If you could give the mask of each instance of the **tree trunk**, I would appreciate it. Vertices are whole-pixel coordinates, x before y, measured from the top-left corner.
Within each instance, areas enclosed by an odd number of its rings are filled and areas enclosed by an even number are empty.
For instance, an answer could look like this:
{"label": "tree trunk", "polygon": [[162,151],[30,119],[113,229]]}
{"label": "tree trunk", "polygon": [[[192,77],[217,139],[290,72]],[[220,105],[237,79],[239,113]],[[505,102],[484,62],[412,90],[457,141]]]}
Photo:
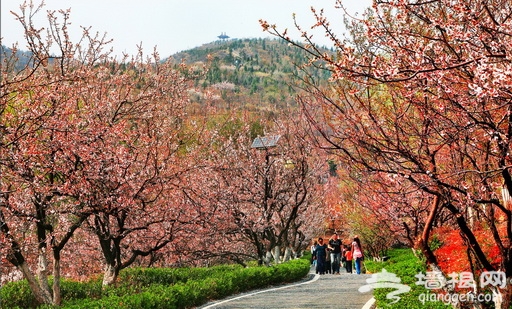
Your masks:
{"label": "tree trunk", "polygon": [[279,245],[275,246],[273,251],[274,261],[276,265],[282,262],[280,258],[281,254],[281,249]]}
{"label": "tree trunk", "polygon": [[117,278],[118,272],[115,266],[107,263],[104,272],[104,277],[102,282],[103,286],[106,286],[111,285],[116,282]]}
{"label": "tree trunk", "polygon": [[36,300],[40,304],[52,304],[52,298],[50,294],[45,290],[41,288],[36,279],[30,270],[26,262],[22,262],[22,263],[17,265],[18,269],[22,272],[24,276],[27,280],[29,286]]}
{"label": "tree trunk", "polygon": [[264,258],[264,264],[267,266],[269,266],[272,259],[272,252],[267,250],[266,252],[266,256]]}
{"label": "tree trunk", "polygon": [[[7,260],[19,270],[21,271],[28,284],[30,289],[34,296],[38,304],[52,304],[52,297],[48,289],[43,289],[38,281],[32,272],[23,255],[21,248],[19,244],[14,238],[10,232],[8,226],[3,218],[3,214],[0,209],[0,227],[7,240],[10,242],[11,246],[10,251],[7,256]],[[44,260],[39,259],[40,264],[44,265]],[[41,254],[41,248],[39,248],[40,252]]]}
{"label": "tree trunk", "polygon": [[50,287],[48,280],[49,275],[48,270],[48,262],[46,256],[44,252],[44,248],[40,248],[39,251],[38,261],[37,272],[39,284],[40,289],[41,289],[46,297],[50,299],[50,303],[52,303],[52,299]]}
{"label": "tree trunk", "polygon": [[493,294],[495,298],[494,304],[496,309],[507,309],[511,308],[512,304],[512,278],[507,276],[506,281],[507,283],[505,289],[499,290],[501,289],[493,289]]}
{"label": "tree trunk", "polygon": [[60,279],[61,279],[60,272],[60,257],[59,255],[55,256],[54,254],[53,273],[54,277],[53,286],[53,304],[56,305],[61,305],[61,298]]}
{"label": "tree trunk", "polygon": [[492,291],[495,309],[505,309],[509,307],[503,307],[503,298],[506,297],[498,288],[494,288],[495,287],[491,288],[491,292]]}
{"label": "tree trunk", "polygon": [[110,234],[108,226],[105,222],[109,221],[108,215],[104,214],[104,218],[103,219],[98,215],[95,216],[95,220],[96,232],[101,248],[105,263],[104,276],[102,282],[103,286],[111,285],[115,283],[117,279],[117,276],[121,268],[121,264],[120,243],[122,238],[115,238]]}
{"label": "tree trunk", "polygon": [[434,199],[433,204],[429,212],[429,215],[425,223],[424,230],[423,228],[422,234],[420,234],[415,245],[415,247],[421,250],[425,257],[428,265],[437,265],[437,260],[435,256],[430,248],[428,243],[433,224],[439,210],[440,201],[440,197],[436,195]]}
{"label": "tree trunk", "polygon": [[285,250],[284,256],[283,258],[283,262],[285,262],[289,261],[292,257],[292,249],[291,247],[287,247]]}

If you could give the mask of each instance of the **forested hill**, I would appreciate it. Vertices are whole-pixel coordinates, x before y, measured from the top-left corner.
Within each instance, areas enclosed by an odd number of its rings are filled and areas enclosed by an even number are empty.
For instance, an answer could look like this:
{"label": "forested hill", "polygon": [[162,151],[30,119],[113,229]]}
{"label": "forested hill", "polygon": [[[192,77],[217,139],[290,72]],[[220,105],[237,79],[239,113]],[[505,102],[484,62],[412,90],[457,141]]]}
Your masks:
{"label": "forested hill", "polygon": [[[215,105],[222,109],[241,109],[253,111],[275,111],[286,107],[295,106],[295,97],[298,89],[291,86],[296,80],[295,76],[299,73],[296,65],[306,62],[306,56],[305,52],[278,39],[242,39],[220,40],[197,47],[171,56],[176,62],[184,61],[188,64],[207,64],[208,72],[204,78],[196,81],[196,88],[200,90],[196,93],[192,93],[191,98],[197,108],[202,108],[202,92],[207,89],[216,92]],[[16,51],[17,57],[16,69],[20,69],[26,66],[31,58],[30,52]],[[328,72],[317,70],[312,73],[320,80],[327,80],[329,76]],[[13,51],[3,45],[0,54],[0,61],[4,55],[9,55]]]}
{"label": "forested hill", "polygon": [[[15,50],[15,57],[16,61],[14,64],[14,69],[16,70],[20,70],[27,66],[31,66],[32,53],[25,51],[19,50]],[[8,59],[12,58],[9,56],[13,53],[13,49],[3,45],[1,45],[0,48],[0,65],[6,65],[3,63],[6,58]]]}
{"label": "forested hill", "polygon": [[[304,52],[295,47],[290,46],[282,40],[274,39],[234,39],[225,41],[217,41],[170,56],[177,61],[184,61],[189,64],[208,64],[209,68],[208,72],[204,79],[198,82],[198,87],[218,89],[220,95],[219,104],[223,104],[227,108],[242,108],[252,110],[272,110],[295,105],[294,99],[297,89],[290,86],[294,77],[299,72],[295,64],[306,62],[306,56]],[[316,71],[315,74],[321,79],[327,80],[330,76],[324,71]]]}

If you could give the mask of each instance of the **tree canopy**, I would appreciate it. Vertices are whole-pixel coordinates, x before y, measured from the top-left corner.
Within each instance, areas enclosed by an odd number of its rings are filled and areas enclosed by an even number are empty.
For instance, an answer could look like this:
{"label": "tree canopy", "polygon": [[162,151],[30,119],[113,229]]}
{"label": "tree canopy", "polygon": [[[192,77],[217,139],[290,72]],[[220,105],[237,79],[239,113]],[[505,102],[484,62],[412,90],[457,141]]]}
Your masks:
{"label": "tree canopy", "polygon": [[[511,71],[510,51],[512,27],[511,20],[512,7],[509,1],[376,1],[362,19],[349,21],[350,36],[343,38],[332,32],[328,21],[321,12],[313,9],[316,19],[315,27],[323,28],[336,47],[335,54],[322,53],[316,46],[312,37],[298,24],[306,44],[293,43],[287,36],[287,31],[261,20],[264,29],[309,53],[309,60],[303,65],[322,67],[331,72],[331,85],[325,88],[309,81],[308,94],[299,99],[313,126],[322,134],[317,144],[333,153],[354,171],[352,179],[362,187],[381,196],[373,198],[354,194],[355,201],[370,209],[383,221],[394,220],[394,226],[404,227],[402,235],[416,231],[414,241],[432,267],[437,268],[438,261],[429,244],[433,228],[448,223],[461,234],[468,257],[468,269],[476,274],[480,272],[502,270],[509,279],[512,275],[512,216],[509,198],[505,198],[512,189],[510,169],[511,123]],[[498,291],[503,297],[503,308],[509,308],[512,288]],[[488,242],[499,251],[498,259],[486,249]],[[422,210],[413,215],[404,216],[410,209]]]}

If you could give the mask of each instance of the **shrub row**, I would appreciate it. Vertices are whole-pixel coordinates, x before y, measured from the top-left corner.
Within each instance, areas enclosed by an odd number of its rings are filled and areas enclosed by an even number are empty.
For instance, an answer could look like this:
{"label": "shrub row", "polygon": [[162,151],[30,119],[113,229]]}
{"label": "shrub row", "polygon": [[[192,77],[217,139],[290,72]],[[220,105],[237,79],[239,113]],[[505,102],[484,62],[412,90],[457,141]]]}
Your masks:
{"label": "shrub row", "polygon": [[[310,265],[308,258],[304,258],[269,267],[251,267],[245,268],[235,265],[218,266],[206,268],[187,268],[173,269],[151,268],[136,268],[124,270],[120,275],[118,286],[114,287],[102,288],[100,279],[82,283],[63,280],[61,285],[62,289],[63,303],[62,308],[188,308],[201,305],[211,300],[219,299],[233,294],[277,284],[296,281],[305,277],[309,273]],[[1,289],[0,294],[2,301],[2,308],[35,308],[35,301],[25,281],[21,281],[8,284]],[[51,306],[39,306],[43,309],[55,308]]]}

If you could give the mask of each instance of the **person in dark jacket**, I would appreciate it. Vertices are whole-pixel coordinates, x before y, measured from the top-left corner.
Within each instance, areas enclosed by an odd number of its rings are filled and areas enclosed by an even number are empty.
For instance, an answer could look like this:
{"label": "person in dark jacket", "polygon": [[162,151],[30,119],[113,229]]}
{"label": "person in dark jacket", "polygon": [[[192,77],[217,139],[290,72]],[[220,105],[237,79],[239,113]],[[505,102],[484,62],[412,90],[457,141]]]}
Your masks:
{"label": "person in dark jacket", "polygon": [[314,255],[317,262],[316,265],[316,273],[321,275],[325,274],[325,269],[326,263],[325,261],[327,253],[327,245],[323,243],[323,238],[319,237],[321,238],[318,238],[318,243],[314,251]]}
{"label": "person in dark jacket", "polygon": [[326,251],[325,266],[325,273],[327,274],[331,274],[331,262],[330,253],[331,251],[329,247],[328,246]]}
{"label": "person in dark jacket", "polygon": [[341,260],[342,242],[338,237],[337,233],[334,233],[330,240],[329,239],[329,244],[328,246],[330,254],[330,260],[332,264],[332,273],[335,274],[339,275],[340,273]]}

